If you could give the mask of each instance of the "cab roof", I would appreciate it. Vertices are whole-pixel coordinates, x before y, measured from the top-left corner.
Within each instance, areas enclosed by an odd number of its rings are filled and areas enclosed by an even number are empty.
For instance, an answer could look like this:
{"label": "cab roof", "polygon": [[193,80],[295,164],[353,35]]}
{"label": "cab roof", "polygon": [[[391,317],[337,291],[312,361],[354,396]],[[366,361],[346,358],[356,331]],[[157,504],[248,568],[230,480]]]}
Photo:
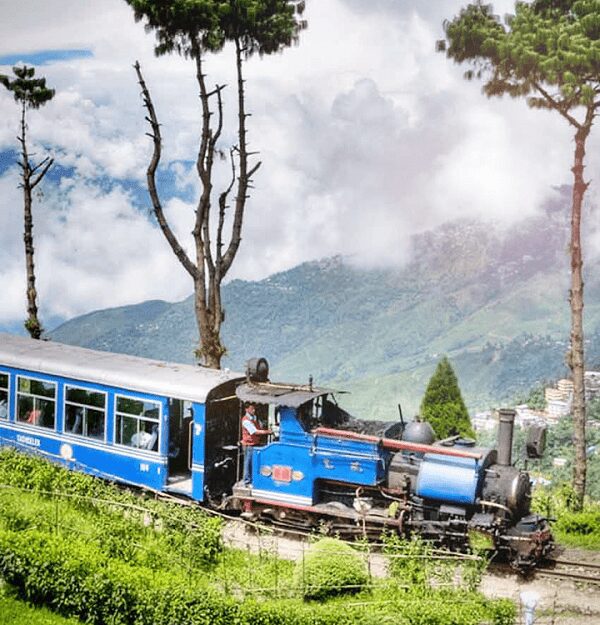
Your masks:
{"label": "cab roof", "polygon": [[340,391],[335,391],[331,389],[313,387],[308,385],[295,385],[283,383],[279,384],[267,382],[256,382],[258,383],[247,382],[237,387],[236,394],[241,401],[285,407],[297,408],[303,404],[311,400],[321,396]]}

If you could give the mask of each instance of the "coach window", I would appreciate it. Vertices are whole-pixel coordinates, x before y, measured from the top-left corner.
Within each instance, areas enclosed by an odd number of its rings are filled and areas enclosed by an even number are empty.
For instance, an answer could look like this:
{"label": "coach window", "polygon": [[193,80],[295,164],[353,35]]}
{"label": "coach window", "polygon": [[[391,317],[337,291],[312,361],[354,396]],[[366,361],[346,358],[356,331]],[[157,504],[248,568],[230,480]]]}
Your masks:
{"label": "coach window", "polygon": [[115,440],[117,444],[153,451],[158,451],[159,439],[160,403],[125,397],[116,395],[116,425]]}
{"label": "coach window", "polygon": [[8,419],[8,410],[9,402],[8,398],[9,382],[8,374],[0,373],[0,419]]}
{"label": "coach window", "polygon": [[65,386],[65,432],[72,434],[95,439],[104,440],[106,404],[106,393],[69,386]]}
{"label": "coach window", "polygon": [[17,389],[17,407],[18,405],[17,417],[18,421],[32,425],[52,429],[55,427],[55,419],[56,405],[55,401],[56,393],[56,383],[47,381],[18,376]]}

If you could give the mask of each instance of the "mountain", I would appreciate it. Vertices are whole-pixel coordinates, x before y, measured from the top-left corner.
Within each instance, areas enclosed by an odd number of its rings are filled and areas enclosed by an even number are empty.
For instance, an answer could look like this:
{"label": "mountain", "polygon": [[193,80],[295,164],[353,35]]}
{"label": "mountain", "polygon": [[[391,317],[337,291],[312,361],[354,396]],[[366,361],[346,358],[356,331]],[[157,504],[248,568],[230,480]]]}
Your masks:
{"label": "mountain", "polygon": [[[240,371],[249,356],[267,356],[273,379],[305,382],[311,374],[317,384],[346,389],[352,394],[341,396],[341,403],[356,414],[368,418],[394,419],[400,401],[406,415],[416,413],[426,384],[442,354],[450,356],[470,410],[508,402],[543,381],[567,374],[563,357],[567,348],[569,329],[567,237],[569,226],[563,204],[549,206],[544,213],[503,231],[486,223],[462,220],[413,237],[410,263],[400,268],[368,269],[354,267],[347,259],[336,257],[307,263],[257,282],[234,280],[222,289],[225,310],[224,339],[228,352],[223,365]],[[50,334],[52,339],[82,346],[190,363],[197,333],[191,297],[179,303],[156,301],[94,312],[68,321]],[[600,283],[597,263],[586,266],[586,319],[588,367],[600,362]]]}

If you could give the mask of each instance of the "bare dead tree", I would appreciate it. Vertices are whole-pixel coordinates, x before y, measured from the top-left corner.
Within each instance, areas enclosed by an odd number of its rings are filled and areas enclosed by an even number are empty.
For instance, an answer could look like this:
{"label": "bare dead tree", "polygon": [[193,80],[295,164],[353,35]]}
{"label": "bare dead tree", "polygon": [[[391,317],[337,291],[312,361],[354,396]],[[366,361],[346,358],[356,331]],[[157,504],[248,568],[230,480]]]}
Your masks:
{"label": "bare dead tree", "polygon": [[[160,162],[162,149],[161,129],[149,89],[143,77],[139,61],[134,65],[151,129],[149,135],[153,142],[153,153],[147,171],[147,182],[154,213],[161,230],[179,261],[191,277],[194,285],[194,306],[201,341],[195,355],[208,367],[219,368],[226,350],[221,340],[221,325],[224,319],[224,311],[221,296],[221,285],[231,266],[239,248],[245,207],[252,178],[261,165],[260,160],[249,166],[246,121],[248,115],[245,111],[242,47],[236,42],[236,60],[238,91],[238,144],[230,149],[231,179],[228,185],[219,193],[216,232],[214,242],[211,221],[214,165],[219,152],[217,146],[223,127],[223,107],[222,92],[226,85],[217,85],[209,91],[206,84],[206,76],[203,70],[203,57],[195,40],[192,45],[196,67],[196,78],[199,89],[202,114],[202,128],[199,148],[196,160],[196,170],[202,186],[202,191],[195,210],[195,220],[192,234],[195,246],[195,259],[190,258],[172,230],[165,217],[156,182],[156,172]],[[237,183],[237,189],[229,234],[225,232],[229,196]],[[215,109],[211,110],[211,101],[215,103]]]}

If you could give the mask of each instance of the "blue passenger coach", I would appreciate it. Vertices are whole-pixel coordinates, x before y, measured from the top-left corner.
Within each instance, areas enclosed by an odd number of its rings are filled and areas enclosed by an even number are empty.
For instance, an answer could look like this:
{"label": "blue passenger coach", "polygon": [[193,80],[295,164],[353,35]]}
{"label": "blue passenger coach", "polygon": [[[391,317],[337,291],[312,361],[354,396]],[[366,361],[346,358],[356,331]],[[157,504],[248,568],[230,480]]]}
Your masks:
{"label": "blue passenger coach", "polygon": [[[60,460],[67,465],[92,474],[157,490],[181,493],[200,501],[220,494],[221,484],[225,490],[234,481],[236,468],[231,460],[231,448],[237,448],[239,429],[239,402],[235,395],[235,386],[243,379],[240,375],[190,365],[176,364],[98,351],[4,334],[0,334],[0,444],[30,449]],[[210,483],[212,492],[204,487]]]}

